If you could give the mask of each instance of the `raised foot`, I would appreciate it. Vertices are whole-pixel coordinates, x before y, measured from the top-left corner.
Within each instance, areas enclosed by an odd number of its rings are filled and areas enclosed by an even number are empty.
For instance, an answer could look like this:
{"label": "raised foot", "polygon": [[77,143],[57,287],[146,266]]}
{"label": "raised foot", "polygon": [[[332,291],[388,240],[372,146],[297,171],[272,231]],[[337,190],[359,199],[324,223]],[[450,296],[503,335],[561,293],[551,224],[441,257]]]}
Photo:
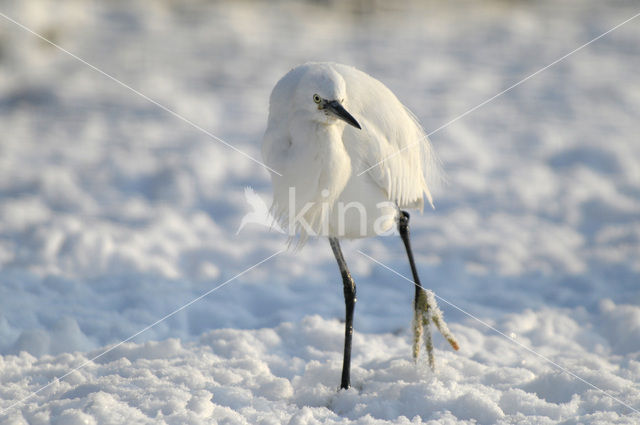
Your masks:
{"label": "raised foot", "polygon": [[459,350],[459,346],[444,320],[442,311],[438,307],[434,293],[429,290],[420,289],[420,291],[414,311],[413,330],[413,355],[414,361],[417,361],[420,351],[421,339],[424,338],[424,342],[428,358],[429,366],[435,371],[435,362],[431,330],[430,325],[432,322],[455,351]]}

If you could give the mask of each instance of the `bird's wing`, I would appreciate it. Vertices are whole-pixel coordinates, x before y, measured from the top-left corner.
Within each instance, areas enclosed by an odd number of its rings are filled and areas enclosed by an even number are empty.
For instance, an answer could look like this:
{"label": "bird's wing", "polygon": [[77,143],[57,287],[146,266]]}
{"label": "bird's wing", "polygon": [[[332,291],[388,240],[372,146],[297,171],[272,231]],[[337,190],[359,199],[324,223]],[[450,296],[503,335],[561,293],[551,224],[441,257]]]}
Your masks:
{"label": "bird's wing", "polygon": [[425,195],[431,207],[433,206],[431,194],[428,185],[437,174],[437,162],[426,134],[413,115],[386,86],[369,75],[354,68],[342,65],[335,65],[347,83],[348,109],[362,125],[362,130],[346,128],[344,133],[345,147],[352,149],[353,172],[357,175],[364,172],[360,177],[369,176],[384,190],[390,200],[397,203],[400,208],[423,208]]}
{"label": "bird's wing", "polygon": [[269,101],[269,111],[268,124],[263,138],[262,153],[263,159],[268,166],[276,170],[281,170],[286,164],[286,153],[291,145],[289,130],[289,125],[292,101],[297,86],[306,69],[304,66],[299,66],[289,71],[284,77],[282,77],[278,82],[272,91]]}

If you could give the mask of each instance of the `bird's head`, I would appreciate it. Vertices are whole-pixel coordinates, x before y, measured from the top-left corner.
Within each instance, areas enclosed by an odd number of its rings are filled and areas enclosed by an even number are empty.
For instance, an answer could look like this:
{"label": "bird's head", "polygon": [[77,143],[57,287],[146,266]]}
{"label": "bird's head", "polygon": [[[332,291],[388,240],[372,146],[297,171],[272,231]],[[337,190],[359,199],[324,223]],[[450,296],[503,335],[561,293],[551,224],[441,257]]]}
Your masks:
{"label": "bird's head", "polygon": [[313,73],[306,75],[301,81],[297,89],[295,102],[295,106],[298,112],[302,112],[313,121],[331,125],[337,122],[342,121],[358,129],[362,129],[357,120],[349,113],[345,107],[348,101],[344,79],[334,71],[330,70],[322,70],[326,72]]}

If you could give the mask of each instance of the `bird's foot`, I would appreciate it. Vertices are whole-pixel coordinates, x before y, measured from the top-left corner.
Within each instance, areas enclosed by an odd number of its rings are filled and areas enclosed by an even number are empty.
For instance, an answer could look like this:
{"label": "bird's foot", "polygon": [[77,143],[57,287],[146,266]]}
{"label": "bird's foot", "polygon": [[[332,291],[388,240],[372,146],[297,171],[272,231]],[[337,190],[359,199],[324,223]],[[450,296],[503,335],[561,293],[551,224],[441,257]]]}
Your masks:
{"label": "bird's foot", "polygon": [[418,298],[414,311],[413,330],[413,357],[416,362],[420,351],[420,340],[424,338],[424,342],[428,358],[429,366],[435,371],[435,362],[432,338],[431,330],[430,326],[432,322],[452,347],[454,350],[458,350],[459,346],[444,320],[442,311],[439,309],[433,291],[421,289]]}

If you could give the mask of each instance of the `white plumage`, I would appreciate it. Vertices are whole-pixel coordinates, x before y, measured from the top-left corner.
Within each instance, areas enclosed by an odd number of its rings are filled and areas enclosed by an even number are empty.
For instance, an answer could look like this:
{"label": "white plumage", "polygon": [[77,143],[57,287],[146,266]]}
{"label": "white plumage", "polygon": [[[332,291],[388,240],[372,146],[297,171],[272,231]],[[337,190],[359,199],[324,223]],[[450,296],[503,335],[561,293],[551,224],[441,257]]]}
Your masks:
{"label": "white plumage", "polygon": [[[298,223],[293,224],[302,241],[310,234],[351,238],[371,236],[393,228],[399,208],[423,208],[425,198],[433,206],[427,178],[434,174],[436,163],[427,137],[413,115],[384,84],[365,73],[349,66],[333,63],[307,63],[291,70],[276,84],[271,95],[268,125],[263,142],[263,157],[266,164],[283,175],[271,174],[274,190],[274,214],[285,225],[291,225],[292,215],[301,215],[310,225],[311,231]],[[361,130],[320,109],[313,99],[316,94],[327,100],[337,100],[360,124]],[[295,188],[295,202],[290,203],[290,188]],[[367,216],[364,220],[359,208],[364,208]],[[338,211],[339,204],[352,206]]]}
{"label": "white plumage", "polygon": [[419,355],[420,340],[424,339],[430,365],[434,366],[433,346],[429,324],[434,323],[456,351],[458,346],[443,320],[434,298],[421,285],[411,247],[409,235],[409,214],[405,208],[424,208],[424,197],[433,205],[426,177],[434,172],[434,156],[426,136],[414,117],[387,87],[372,77],[352,67],[333,63],[308,63],[292,69],[276,85],[271,95],[268,124],[263,143],[263,157],[266,164],[278,173],[271,173],[274,190],[273,210],[293,239],[294,234],[300,234],[300,245],[311,235],[327,236],[341,273],[345,300],[345,340],[341,388],[349,388],[354,306],[356,301],[356,288],[340,246],[339,238],[355,238],[384,234],[396,226],[405,246],[415,283],[414,308],[414,359]]}

